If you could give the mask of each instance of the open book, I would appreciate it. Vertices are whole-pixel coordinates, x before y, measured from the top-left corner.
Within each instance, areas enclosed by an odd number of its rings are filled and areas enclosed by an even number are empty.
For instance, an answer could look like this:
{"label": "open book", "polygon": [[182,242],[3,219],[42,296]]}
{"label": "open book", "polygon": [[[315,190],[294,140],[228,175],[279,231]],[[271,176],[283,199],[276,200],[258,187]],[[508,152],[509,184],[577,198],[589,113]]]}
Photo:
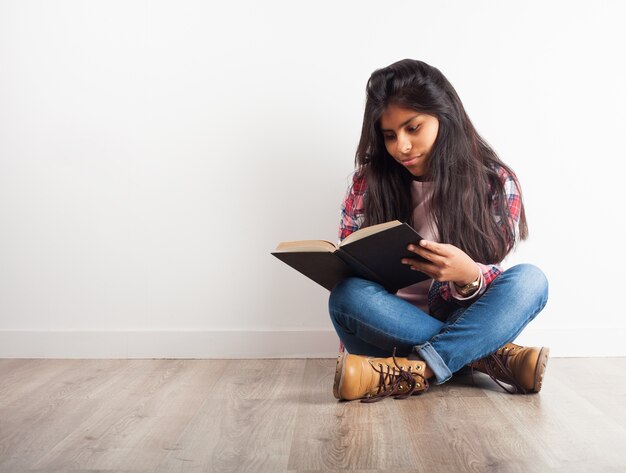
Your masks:
{"label": "open book", "polygon": [[271,254],[319,284],[329,290],[346,277],[358,276],[378,283],[394,294],[399,289],[430,278],[426,274],[413,270],[407,265],[401,263],[401,258],[423,259],[416,254],[407,250],[408,244],[417,244],[423,238],[408,224],[395,220],[357,230],[347,237],[338,246],[326,240],[312,240],[281,242]]}

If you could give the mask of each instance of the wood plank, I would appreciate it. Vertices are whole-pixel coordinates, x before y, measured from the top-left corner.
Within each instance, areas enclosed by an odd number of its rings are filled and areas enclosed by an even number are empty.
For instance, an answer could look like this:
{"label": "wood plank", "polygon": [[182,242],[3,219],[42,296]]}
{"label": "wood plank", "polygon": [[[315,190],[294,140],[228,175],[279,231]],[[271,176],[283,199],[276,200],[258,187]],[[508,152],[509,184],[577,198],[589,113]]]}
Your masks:
{"label": "wood plank", "polygon": [[575,392],[589,403],[593,404],[605,417],[618,425],[626,426],[626,363],[621,358],[592,358],[588,359],[576,358],[555,359],[559,369],[554,372],[554,378],[565,387]]}
{"label": "wood plank", "polygon": [[159,466],[155,473],[176,472],[224,471],[276,472],[285,471],[298,407],[298,394],[301,389],[304,360],[233,360],[228,362],[223,375],[218,381],[205,402],[176,443],[176,450],[169,453]]}
{"label": "wood plank", "polygon": [[394,402],[390,400],[369,404],[358,402],[339,402],[332,396],[332,389],[336,360],[307,360],[305,371],[304,388],[301,394],[298,415],[288,468],[292,470],[311,471],[353,470],[404,469],[414,469],[417,465],[416,459],[403,444],[403,432],[396,427],[401,420],[396,415]]}
{"label": "wood plank", "polygon": [[496,392],[487,392],[496,409],[513,420],[511,425],[530,446],[546,469],[571,473],[593,471],[626,471],[626,426],[618,424],[609,416],[604,415],[599,405],[586,399],[581,393],[581,385],[569,387],[566,383],[566,368],[572,361],[568,359],[551,359],[541,393],[523,396],[512,396],[502,395]]}
{"label": "wood plank", "polygon": [[[97,374],[113,366],[120,367],[128,366],[118,360],[31,360],[29,370],[20,370],[21,383],[14,380],[11,384],[23,396],[5,395],[0,403],[0,470],[19,471],[45,453],[46,449],[57,443],[72,431],[74,425],[90,415],[99,404],[96,399],[87,398],[81,403],[77,403],[73,396],[80,392],[84,397],[96,389],[103,381]],[[103,376],[104,380],[110,379],[111,371]]]}
{"label": "wood plank", "polygon": [[99,406],[68,435],[32,465],[32,469],[68,469],[80,466],[91,469],[116,470],[155,469],[175,444],[177,439],[202,404],[223,369],[223,362],[212,363],[176,360],[134,360],[134,369],[125,374],[98,399]]}
{"label": "wood plank", "polygon": [[5,363],[6,368],[3,373],[0,385],[0,408],[10,406],[13,402],[21,400],[31,394],[37,397],[42,393],[48,393],[58,388],[60,382],[64,382],[69,378],[74,379],[74,374],[72,373],[73,365],[66,360],[61,360],[23,359],[21,360],[14,360],[18,363],[12,365],[13,369],[8,370],[9,365]]}
{"label": "wood plank", "polygon": [[[406,436],[415,455],[421,459],[421,467],[422,471],[489,472],[508,473],[534,471],[540,471],[532,447],[511,428],[511,419],[496,410],[487,396],[476,388],[468,390],[468,386],[448,384],[441,386],[434,386],[431,391],[411,400],[415,405],[406,404],[399,406],[399,410],[404,413]],[[451,396],[444,392],[448,390],[457,390],[457,396]],[[409,419],[412,412],[415,420]]]}
{"label": "wood plank", "polygon": [[335,360],[0,360],[0,472],[78,473],[91,472],[178,472],[235,471],[311,473],[348,471],[365,473],[430,471],[519,473],[528,471],[621,473],[626,470],[626,358],[599,359],[551,359],[542,392],[537,395],[508,395],[484,374],[457,376],[444,386],[433,386],[427,393],[404,400],[389,399],[373,404],[337,402],[331,395]]}

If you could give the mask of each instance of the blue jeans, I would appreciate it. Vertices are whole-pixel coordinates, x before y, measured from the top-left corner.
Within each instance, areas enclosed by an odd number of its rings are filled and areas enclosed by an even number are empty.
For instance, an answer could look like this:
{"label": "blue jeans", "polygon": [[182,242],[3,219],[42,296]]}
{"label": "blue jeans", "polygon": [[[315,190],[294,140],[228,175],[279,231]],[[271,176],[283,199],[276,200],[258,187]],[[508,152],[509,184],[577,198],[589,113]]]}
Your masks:
{"label": "blue jeans", "polygon": [[516,338],[523,329],[545,306],[548,296],[548,282],[542,271],[534,265],[520,264],[501,273],[490,285],[484,294],[468,307],[459,307],[443,322],[431,316],[410,303],[387,291],[379,284],[356,277],[346,279],[335,286],[329,298],[329,309],[332,322],[339,337],[349,353],[379,357],[389,357],[396,347],[398,356],[416,355],[425,362],[435,375],[437,385],[447,381],[454,373],[473,361],[483,358]]}

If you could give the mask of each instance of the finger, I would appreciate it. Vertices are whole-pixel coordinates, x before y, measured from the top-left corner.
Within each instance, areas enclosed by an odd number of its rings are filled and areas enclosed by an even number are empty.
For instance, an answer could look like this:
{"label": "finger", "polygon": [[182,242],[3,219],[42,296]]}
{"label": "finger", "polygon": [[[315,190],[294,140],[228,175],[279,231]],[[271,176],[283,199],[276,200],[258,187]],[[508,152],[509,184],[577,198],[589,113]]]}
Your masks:
{"label": "finger", "polygon": [[403,258],[401,261],[403,264],[412,266],[416,266],[421,264],[424,263],[415,259],[407,258]]}
{"label": "finger", "polygon": [[412,259],[402,259],[402,263],[409,265],[412,270],[420,271],[426,274],[431,278],[438,277],[439,272],[439,268],[435,265],[430,263],[426,263]]}
{"label": "finger", "polygon": [[445,255],[448,253],[447,252],[444,245],[437,243],[433,241],[423,239],[419,241],[419,246],[439,255]]}
{"label": "finger", "polygon": [[407,249],[415,253],[429,261],[440,264],[444,258],[442,256],[434,252],[429,249],[413,245],[408,245]]}

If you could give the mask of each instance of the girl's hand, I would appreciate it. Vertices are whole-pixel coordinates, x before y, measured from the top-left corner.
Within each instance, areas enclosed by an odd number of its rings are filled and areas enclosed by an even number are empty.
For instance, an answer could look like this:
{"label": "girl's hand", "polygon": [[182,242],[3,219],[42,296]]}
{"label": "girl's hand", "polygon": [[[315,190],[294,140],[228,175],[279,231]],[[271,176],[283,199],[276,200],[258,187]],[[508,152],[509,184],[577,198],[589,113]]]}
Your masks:
{"label": "girl's hand", "polygon": [[449,244],[436,243],[431,241],[421,240],[418,246],[414,245],[409,245],[408,250],[413,252],[427,260],[427,262],[420,261],[415,259],[402,259],[402,263],[410,265],[412,269],[420,271],[426,274],[437,281],[444,282],[452,281],[458,286],[463,286],[476,280],[477,276],[477,265],[465,252],[453,245]]}

